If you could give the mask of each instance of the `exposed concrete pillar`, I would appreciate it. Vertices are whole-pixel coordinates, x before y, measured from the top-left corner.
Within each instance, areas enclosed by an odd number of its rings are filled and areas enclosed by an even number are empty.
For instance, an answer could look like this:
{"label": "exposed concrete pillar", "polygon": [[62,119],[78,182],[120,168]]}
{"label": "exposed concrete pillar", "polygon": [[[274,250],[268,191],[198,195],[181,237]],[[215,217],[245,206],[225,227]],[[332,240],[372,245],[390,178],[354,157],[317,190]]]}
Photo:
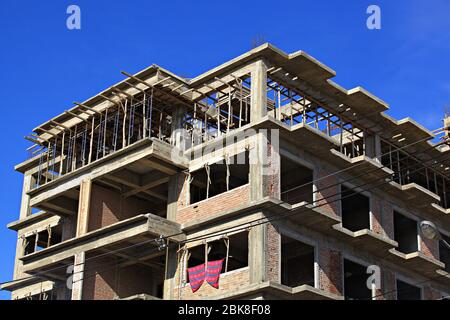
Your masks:
{"label": "exposed concrete pillar", "polygon": [[262,224],[257,226],[252,227],[249,233],[249,261],[250,283],[258,283],[266,281],[267,276],[266,275],[266,238],[267,224]]}
{"label": "exposed concrete pillar", "polygon": [[76,237],[80,236],[88,232],[89,215],[90,201],[91,197],[92,181],[89,179],[81,181],[80,186],[79,200],[78,215],[77,222]]}
{"label": "exposed concrete pillar", "polygon": [[24,178],[23,185],[21,202],[20,215],[20,219],[24,219],[28,216],[31,215],[31,208],[29,204],[30,202],[30,197],[27,193],[31,190],[35,181],[34,177],[29,173],[25,173]]}
{"label": "exposed concrete pillar", "polygon": [[[81,252],[74,255],[74,263],[72,281],[72,291],[71,300],[82,300],[83,280],[84,276],[85,260],[85,252]],[[68,283],[69,285],[69,280]]]}
{"label": "exposed concrete pillar", "polygon": [[381,163],[381,154],[382,156],[381,149],[381,141],[379,135],[369,135],[365,137],[365,155]]}
{"label": "exposed concrete pillar", "polygon": [[183,141],[182,139],[183,131],[182,132],[183,126],[184,108],[179,106],[175,106],[173,111],[172,113],[171,134],[171,138],[170,140],[172,145],[176,146],[182,149],[185,147],[181,145]]}
{"label": "exposed concrete pillar", "polygon": [[[167,270],[166,277],[164,281],[163,299],[169,300],[173,300],[173,293],[175,285],[175,276],[177,268],[177,254],[176,249],[170,249],[167,258],[166,264]],[[168,196],[167,215],[167,219],[172,221],[176,221],[177,216],[178,200],[180,189],[179,187],[180,181],[183,177],[182,173],[171,176],[168,185]]]}
{"label": "exposed concrete pillar", "polygon": [[174,297],[175,279],[177,268],[177,253],[175,247],[174,249],[170,249],[168,255],[168,261],[166,261],[167,267],[167,272],[166,277],[164,281],[164,286],[163,299],[168,300],[173,300]]}
{"label": "exposed concrete pillar", "polygon": [[260,60],[255,63],[254,69],[251,73],[251,105],[250,118],[251,122],[257,121],[263,117],[267,114],[267,66],[263,60]]}
{"label": "exposed concrete pillar", "polygon": [[[88,232],[89,214],[91,195],[92,184],[92,180],[88,179],[84,180],[80,183],[79,204],[77,220],[76,237],[80,236]],[[83,283],[85,263],[85,252],[81,252],[74,255],[74,264],[72,280],[72,300],[81,300],[82,298]]]}
{"label": "exposed concrete pillar", "polygon": [[184,181],[184,175],[183,173],[179,173],[170,177],[168,184],[168,194],[167,215],[167,219],[172,221],[176,221],[177,216],[178,204],[178,200],[180,195],[181,189],[181,185]]}
{"label": "exposed concrete pillar", "polygon": [[[35,180],[31,173],[26,172],[24,176],[22,192],[20,212],[20,220],[24,219],[30,215],[31,215],[32,209],[29,204],[30,204],[30,197],[27,193],[32,189]],[[22,264],[21,260],[19,260],[24,254],[23,242],[24,240],[20,238],[20,233],[18,233],[18,237],[16,243],[16,253],[15,258],[16,256],[14,267],[13,278],[16,279],[20,276],[19,269],[21,268]]]}

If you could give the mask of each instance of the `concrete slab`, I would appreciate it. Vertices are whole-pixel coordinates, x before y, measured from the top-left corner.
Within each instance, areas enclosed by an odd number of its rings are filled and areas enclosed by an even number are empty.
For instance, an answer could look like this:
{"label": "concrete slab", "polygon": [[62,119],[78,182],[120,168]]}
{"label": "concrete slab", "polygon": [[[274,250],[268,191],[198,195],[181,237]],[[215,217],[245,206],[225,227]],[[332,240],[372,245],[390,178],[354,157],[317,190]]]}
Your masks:
{"label": "concrete slab", "polygon": [[347,242],[351,245],[365,251],[373,253],[373,254],[385,256],[391,248],[399,246],[397,242],[385,236],[376,233],[371,230],[367,229],[359,230],[354,232],[345,228],[340,225],[336,225],[332,227],[337,231],[336,236],[342,240]]}
{"label": "concrete slab", "polygon": [[436,276],[436,271],[440,269],[444,268],[445,265],[441,262],[433,258],[427,256],[419,251],[407,254],[400,252],[394,248],[389,250],[389,254],[385,258],[394,262],[397,264],[405,267],[416,272],[424,275],[431,278]]}
{"label": "concrete slab", "polygon": [[[181,233],[181,229],[179,224],[151,214],[143,214],[114,224],[101,229],[89,232],[79,237],[65,241],[45,249],[28,255],[21,258],[24,265],[24,271],[30,274],[35,274],[45,270],[52,269],[56,266],[63,264],[72,259],[75,254],[82,252],[88,253],[100,249],[106,250],[113,245],[115,249],[121,248],[125,251],[130,242],[140,243],[144,242],[151,246],[157,247],[156,242],[150,240],[163,235],[169,235]],[[185,239],[184,233],[170,238],[171,242],[178,242]]]}
{"label": "concrete slab", "polygon": [[308,285],[303,285],[292,288],[272,281],[268,281],[257,284],[253,284],[241,287],[237,290],[230,293],[208,297],[208,299],[216,300],[235,299],[246,299],[257,294],[267,295],[269,299],[296,300],[341,300],[345,299],[341,296],[330,293],[320,289],[318,289]]}

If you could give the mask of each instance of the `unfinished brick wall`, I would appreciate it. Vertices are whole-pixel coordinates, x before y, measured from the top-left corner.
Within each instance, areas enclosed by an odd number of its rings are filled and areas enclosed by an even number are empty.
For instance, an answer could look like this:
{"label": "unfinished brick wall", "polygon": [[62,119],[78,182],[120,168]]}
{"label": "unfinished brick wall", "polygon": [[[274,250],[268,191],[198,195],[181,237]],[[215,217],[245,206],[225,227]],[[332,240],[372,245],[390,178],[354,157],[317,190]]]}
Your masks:
{"label": "unfinished brick wall", "polygon": [[139,214],[151,213],[152,208],[151,203],[135,198],[123,198],[116,192],[98,185],[93,184],[91,192],[91,200],[89,214],[88,231],[92,231],[115,223],[125,219],[130,218]]}
{"label": "unfinished brick wall", "polygon": [[[219,288],[217,289],[214,288],[205,281],[201,287],[197,292],[193,293],[189,285],[189,283],[181,288],[181,300],[191,300],[202,299],[206,297],[210,297],[230,293],[239,290],[239,288],[244,286],[249,285],[249,269],[250,268],[246,267],[241,269],[236,270],[223,274],[221,274],[219,282]],[[176,286],[174,290],[174,298],[178,299],[180,289]]]}
{"label": "unfinished brick wall", "polygon": [[[396,298],[396,278],[395,273],[389,270],[382,268],[381,272],[382,274],[382,288],[380,294],[383,294],[382,299],[387,300],[395,300]],[[377,292],[379,292],[378,289]]]}
{"label": "unfinished brick wall", "polygon": [[315,205],[320,206],[320,208],[331,215],[338,217],[341,215],[341,208],[340,201],[336,201],[340,195],[340,186],[338,183],[339,181],[334,175],[328,176],[331,172],[317,166],[317,170],[314,170],[314,176],[315,184],[317,192],[315,192],[314,197],[315,201]]}
{"label": "unfinished brick wall", "polygon": [[434,239],[432,240],[421,236],[420,239],[420,250],[427,256],[438,260],[439,258],[439,241]]}
{"label": "unfinished brick wall", "polygon": [[343,291],[342,284],[342,258],[340,252],[327,247],[319,247],[319,287],[323,290],[330,293],[342,295]]}
{"label": "unfinished brick wall", "polygon": [[423,299],[426,300],[437,300],[441,298],[442,294],[440,291],[429,286],[425,286],[423,290]]}
{"label": "unfinished brick wall", "polygon": [[[139,265],[134,265],[118,269],[117,259],[106,256],[86,261],[85,269],[83,279],[83,291],[82,300],[110,300],[117,297],[124,298],[132,295],[144,293],[154,295],[156,294],[156,287],[154,279],[156,273],[150,268]],[[158,276],[163,277],[163,274],[159,273]]]}
{"label": "unfinished brick wall", "polygon": [[394,237],[393,207],[386,201],[381,199],[375,195],[371,195],[371,222],[372,230],[376,233],[381,235],[386,236],[393,239]]}
{"label": "unfinished brick wall", "polygon": [[280,260],[281,248],[281,236],[278,231],[270,222],[267,226],[266,237],[267,237],[266,242],[266,260],[267,280],[270,281],[280,282],[281,280]]}
{"label": "unfinished brick wall", "polygon": [[394,239],[394,211],[392,206],[388,201],[384,200],[383,199],[381,203],[382,213],[382,226],[386,234],[389,238]]}
{"label": "unfinished brick wall", "polygon": [[114,258],[106,257],[102,257],[86,261],[83,279],[83,289],[82,300],[106,300],[113,299],[116,295],[115,291],[116,271],[115,267],[116,261]]}
{"label": "unfinished brick wall", "polygon": [[381,199],[373,195],[372,195],[370,199],[371,215],[371,229],[376,233],[381,235],[385,235],[386,234],[384,229],[382,215],[383,214],[382,209],[382,204]]}
{"label": "unfinished brick wall", "polygon": [[176,222],[182,224],[195,219],[200,219],[210,217],[216,214],[239,207],[249,202],[250,189],[248,184],[244,185],[229,191],[201,201],[178,210],[177,215]]}

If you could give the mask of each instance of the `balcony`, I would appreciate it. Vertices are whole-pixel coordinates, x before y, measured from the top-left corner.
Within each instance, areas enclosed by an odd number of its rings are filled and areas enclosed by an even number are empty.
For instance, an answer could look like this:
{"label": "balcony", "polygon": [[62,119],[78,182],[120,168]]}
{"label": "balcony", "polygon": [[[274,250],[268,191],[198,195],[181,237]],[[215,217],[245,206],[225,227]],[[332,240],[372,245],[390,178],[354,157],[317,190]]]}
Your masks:
{"label": "balcony", "polygon": [[163,235],[165,236],[175,234],[180,234],[170,238],[170,242],[178,242],[186,239],[178,224],[152,214],[142,214],[119,222],[95,231],[89,232],[79,237],[68,240],[34,253],[22,257],[24,272],[31,274],[38,274],[43,272],[49,279],[60,280],[66,277],[66,268],[73,263],[73,258],[77,253],[86,252],[86,254],[102,254],[115,255],[127,262],[138,262],[150,258],[149,254],[155,255],[155,251],[160,254],[164,254],[155,249],[158,247],[156,242],[151,240]]}
{"label": "balcony", "polygon": [[187,168],[187,160],[182,157],[175,163],[172,159],[171,155],[173,147],[166,143],[152,138],[139,141],[80,168],[28,192],[30,199],[30,206],[39,208],[62,215],[72,215],[76,213],[78,208],[78,191],[81,181],[88,179],[105,186],[119,190],[125,190],[126,197],[142,194],[154,200],[161,200],[166,201],[166,195],[153,192],[149,189],[156,187],[155,182],[144,177],[158,177],[158,181],[167,184],[169,176]]}
{"label": "balcony", "polygon": [[436,277],[436,271],[440,269],[444,268],[445,265],[441,262],[433,258],[427,256],[419,251],[408,253],[403,253],[394,248],[389,250],[389,254],[385,258],[395,263],[402,266],[431,278]]}
{"label": "balcony", "polygon": [[363,250],[373,253],[377,255],[385,255],[391,248],[399,246],[397,242],[387,237],[374,232],[372,230],[366,229],[359,230],[354,232],[345,228],[340,225],[336,225],[332,228],[339,232],[336,235],[337,237],[355,247],[365,248]]}

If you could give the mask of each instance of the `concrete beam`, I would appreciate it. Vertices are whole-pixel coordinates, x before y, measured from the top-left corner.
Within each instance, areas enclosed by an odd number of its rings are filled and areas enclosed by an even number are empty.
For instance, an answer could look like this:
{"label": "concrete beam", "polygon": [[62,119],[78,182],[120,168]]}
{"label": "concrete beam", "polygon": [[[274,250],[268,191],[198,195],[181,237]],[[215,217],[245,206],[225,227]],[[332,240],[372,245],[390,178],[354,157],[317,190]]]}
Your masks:
{"label": "concrete beam", "polygon": [[[136,216],[116,223],[98,230],[92,231],[75,238],[70,239],[45,249],[28,255],[22,258],[27,272],[37,272],[41,269],[63,261],[81,252],[88,252],[105,248],[113,245],[117,246],[119,245],[123,247],[133,239],[137,241],[143,241],[163,235],[171,235],[181,233],[181,228],[179,224],[151,214],[145,214]],[[181,234],[177,236],[171,237],[171,241],[181,241],[185,239],[185,235]]]}
{"label": "concrete beam", "polygon": [[[153,139],[144,139],[105,157],[76,170],[35,189],[29,191],[31,206],[37,206],[41,203],[55,197],[64,192],[80,185],[81,181],[87,179],[95,180],[123,168],[142,159],[146,159],[150,157],[154,157],[163,161],[171,161],[170,155],[172,147],[166,143]],[[187,169],[187,163],[173,163],[173,166],[177,166],[183,169]],[[176,172],[176,169],[172,169],[168,163],[169,172]]]}

